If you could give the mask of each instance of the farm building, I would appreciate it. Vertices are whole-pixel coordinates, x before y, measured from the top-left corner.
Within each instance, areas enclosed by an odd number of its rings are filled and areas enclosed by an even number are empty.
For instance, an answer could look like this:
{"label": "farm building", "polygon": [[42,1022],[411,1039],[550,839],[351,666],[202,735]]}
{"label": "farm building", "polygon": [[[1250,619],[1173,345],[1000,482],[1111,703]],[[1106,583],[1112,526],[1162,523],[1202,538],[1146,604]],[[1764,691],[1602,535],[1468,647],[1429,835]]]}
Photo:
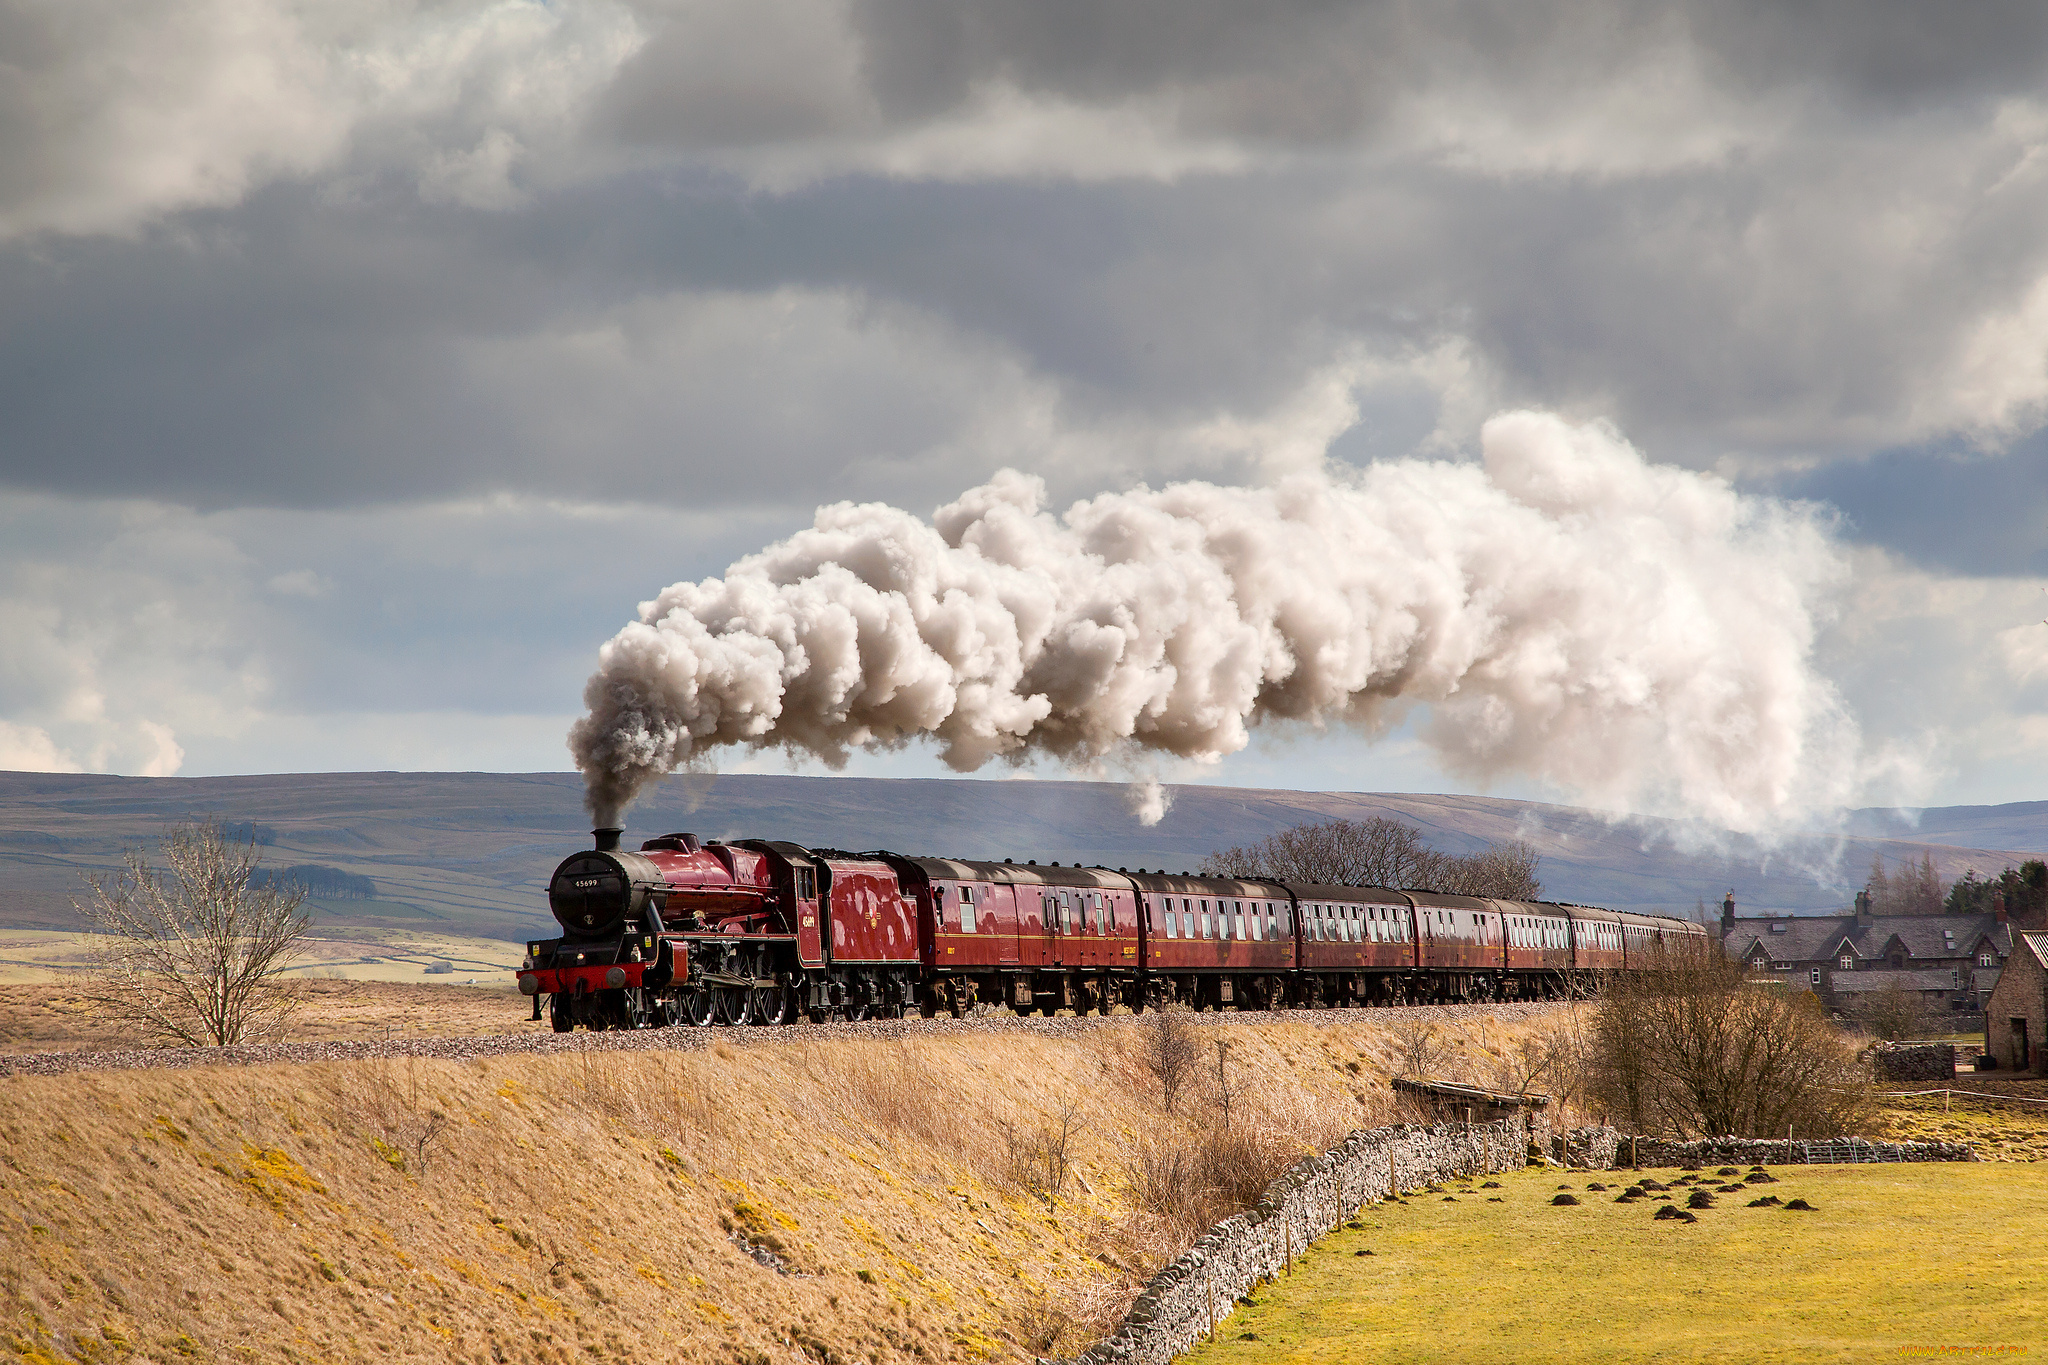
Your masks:
{"label": "farm building", "polygon": [[1723,906],[1721,937],[1724,950],[1758,974],[1775,974],[1777,979],[1813,991],[1829,1009],[1854,1016],[1879,992],[1896,985],[1918,995],[1931,1014],[1977,1013],[1992,992],[2014,947],[2015,931],[2005,914],[1882,916],[1870,913],[1868,898],[1859,895],[1856,910],[1841,915],[1736,918],[1732,894]]}
{"label": "farm building", "polygon": [[2015,950],[1987,1004],[1985,1023],[1986,1052],[2001,1069],[2043,1071],[2048,1060],[2048,932],[2027,931],[2019,933]]}

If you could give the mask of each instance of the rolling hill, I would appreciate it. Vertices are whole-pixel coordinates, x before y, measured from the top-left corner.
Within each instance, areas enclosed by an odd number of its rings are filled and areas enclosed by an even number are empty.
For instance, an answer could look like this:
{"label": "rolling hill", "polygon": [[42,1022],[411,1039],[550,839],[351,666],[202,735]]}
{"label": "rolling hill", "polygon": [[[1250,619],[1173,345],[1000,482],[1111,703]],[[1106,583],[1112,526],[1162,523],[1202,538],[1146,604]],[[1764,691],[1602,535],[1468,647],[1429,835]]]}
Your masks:
{"label": "rolling hill", "polygon": [[[1526,837],[1542,852],[1541,875],[1550,896],[1619,908],[1684,913],[1733,889],[1745,914],[1767,909],[1809,914],[1845,905],[1877,849],[1893,860],[1931,853],[1944,876],[1990,872],[2048,850],[2048,803],[1850,813],[1840,834],[1803,836],[1775,846],[1665,820],[1617,819],[1586,809],[1482,797],[1177,787],[1166,819],[1146,829],[1125,808],[1123,786],[1090,782],[924,780],[738,775],[676,778],[652,790],[629,815],[629,840],[678,829],[710,837],[778,837],[814,845],[1191,870],[1206,852],[1307,821],[1386,814],[1415,822],[1438,847],[1465,852],[1498,838]],[[125,847],[151,846],[167,824],[204,815],[246,824],[264,840],[266,865],[332,868],[336,887],[373,883],[374,895],[320,896],[312,902],[325,929],[348,927],[516,940],[552,930],[542,891],[553,864],[588,839],[576,774],[358,773],[176,778],[0,773],[0,928],[69,930],[82,873],[114,867]]]}

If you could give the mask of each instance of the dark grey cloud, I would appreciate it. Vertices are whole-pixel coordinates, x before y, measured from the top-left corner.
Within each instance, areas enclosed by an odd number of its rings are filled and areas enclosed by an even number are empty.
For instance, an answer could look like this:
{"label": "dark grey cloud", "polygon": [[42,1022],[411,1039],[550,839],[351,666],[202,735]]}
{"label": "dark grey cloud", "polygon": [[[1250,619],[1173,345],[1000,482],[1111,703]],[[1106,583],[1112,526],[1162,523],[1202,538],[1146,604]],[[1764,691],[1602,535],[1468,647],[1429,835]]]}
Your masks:
{"label": "dark grey cloud", "polygon": [[[0,611],[24,649],[0,673],[1,752],[95,754],[89,702],[104,693],[112,765],[166,762],[158,721],[231,766],[233,697],[269,716],[394,714],[417,698],[479,718],[541,710],[643,592],[706,572],[840,496],[929,508],[1005,464],[1044,474],[1058,497],[1179,476],[1251,479],[1332,439],[1340,461],[1466,449],[1485,415],[1517,403],[1612,419],[1650,454],[1841,506],[1876,575],[1859,611],[1916,611],[1914,628],[1836,641],[1851,694],[1883,698],[1903,639],[2003,660],[1921,711],[2032,717],[2047,668],[1940,624],[1967,582],[2042,573],[2041,425],[2048,416],[2048,11],[2037,5],[1507,3],[1072,4],[1071,0],[676,0],[287,6],[264,0],[0,0],[0,514],[66,532],[0,554]],[[82,531],[112,516],[131,552],[113,560]],[[534,506],[615,519],[554,527]],[[1877,706],[1892,731],[1916,713],[1911,698]]]}

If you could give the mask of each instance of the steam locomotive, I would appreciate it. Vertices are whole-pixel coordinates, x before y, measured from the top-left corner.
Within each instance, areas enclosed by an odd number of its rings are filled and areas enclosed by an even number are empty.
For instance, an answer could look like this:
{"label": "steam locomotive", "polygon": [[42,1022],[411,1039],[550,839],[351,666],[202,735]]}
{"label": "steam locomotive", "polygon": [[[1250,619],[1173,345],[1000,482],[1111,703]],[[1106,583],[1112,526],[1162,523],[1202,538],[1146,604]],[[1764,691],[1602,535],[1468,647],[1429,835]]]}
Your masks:
{"label": "steam locomotive", "polygon": [[963,1014],[978,1002],[1043,1015],[1184,1004],[1198,1010],[1308,1008],[1557,998],[1643,961],[1656,946],[1706,939],[1701,924],[1566,904],[1501,901],[1417,890],[1288,884],[1107,868],[911,857],[881,850],[857,853],[768,840],[702,841],[688,832],[658,836],[627,852],[616,827],[595,830],[595,847],[564,859],[549,882],[549,903],[564,935],[529,943],[517,984],[557,1031],[901,1017],[905,1012]]}

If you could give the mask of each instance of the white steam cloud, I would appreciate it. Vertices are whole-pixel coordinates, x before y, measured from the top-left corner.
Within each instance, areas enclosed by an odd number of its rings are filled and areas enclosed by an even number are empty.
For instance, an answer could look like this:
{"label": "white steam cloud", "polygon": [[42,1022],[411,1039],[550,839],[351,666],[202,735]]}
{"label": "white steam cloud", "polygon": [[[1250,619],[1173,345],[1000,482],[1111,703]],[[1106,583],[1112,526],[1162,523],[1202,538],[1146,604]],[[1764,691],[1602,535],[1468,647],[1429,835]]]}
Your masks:
{"label": "white steam cloud", "polygon": [[[820,509],[811,528],[734,564],[723,577],[668,587],[603,649],[570,741],[597,823],[610,825],[645,782],[730,746],[780,747],[840,766],[852,750],[929,737],[955,770],[1044,754],[1083,771],[1143,769],[1156,756],[1210,762],[1245,747],[1254,723],[1386,728],[1417,702],[1432,707],[1424,734],[1450,772],[1479,781],[1519,773],[1610,809],[1685,814],[1756,832],[1848,799],[1860,783],[1857,727],[1810,660],[1818,615],[1847,569],[1814,508],[1740,495],[1717,477],[1651,464],[1609,428],[1520,411],[1496,417],[1483,428],[1483,465],[1413,461],[1294,476],[1266,489],[1187,484],[1102,495],[1049,514],[1040,480],[1008,470],[923,519],[887,505],[842,503]],[[1135,804],[1154,820],[1164,808],[1154,781]]]}

